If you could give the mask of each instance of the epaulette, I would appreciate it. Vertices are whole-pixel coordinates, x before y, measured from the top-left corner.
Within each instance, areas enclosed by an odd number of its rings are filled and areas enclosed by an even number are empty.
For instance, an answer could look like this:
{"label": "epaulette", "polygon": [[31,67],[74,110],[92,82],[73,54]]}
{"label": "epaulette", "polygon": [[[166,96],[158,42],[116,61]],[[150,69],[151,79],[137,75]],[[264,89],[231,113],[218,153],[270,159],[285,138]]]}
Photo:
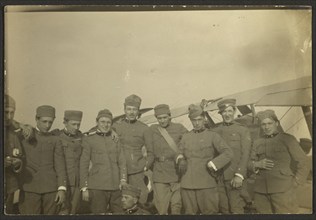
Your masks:
{"label": "epaulette", "polygon": [[59,136],[61,132],[61,130],[60,130],[56,128],[57,129],[55,129],[51,131],[50,132],[51,135],[55,136]]}

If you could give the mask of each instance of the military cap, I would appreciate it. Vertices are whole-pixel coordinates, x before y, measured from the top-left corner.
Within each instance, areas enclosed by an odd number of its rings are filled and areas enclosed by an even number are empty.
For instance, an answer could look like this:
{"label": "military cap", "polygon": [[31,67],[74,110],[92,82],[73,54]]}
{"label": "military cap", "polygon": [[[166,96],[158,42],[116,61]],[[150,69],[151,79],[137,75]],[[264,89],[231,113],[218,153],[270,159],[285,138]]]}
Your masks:
{"label": "military cap", "polygon": [[111,119],[112,121],[113,117],[113,116],[111,112],[107,109],[104,109],[99,111],[96,119],[97,121],[102,117],[106,117]]}
{"label": "military cap", "polygon": [[142,101],[140,97],[136,95],[133,94],[125,98],[125,102],[124,105],[127,106],[133,106],[139,108],[141,104],[141,100]]}
{"label": "military cap", "polygon": [[82,111],[72,110],[66,110],[64,113],[64,119],[67,120],[81,121],[82,119],[83,112]]}
{"label": "military cap", "polygon": [[125,184],[127,185],[123,185],[122,188],[122,195],[129,195],[135,197],[140,197],[141,192],[140,188],[137,187],[129,184]]}
{"label": "military cap", "polygon": [[41,105],[43,106],[39,106],[36,110],[36,117],[50,117],[55,118],[55,108],[49,105]]}
{"label": "military cap", "polygon": [[220,101],[219,101],[217,105],[219,110],[219,114],[220,113],[226,109],[226,108],[230,106],[235,107],[236,105],[236,99],[224,99]]}
{"label": "military cap", "polygon": [[265,120],[263,119],[269,118],[277,122],[278,120],[278,119],[274,111],[269,109],[267,110],[261,111],[257,113],[257,116],[260,121]]}
{"label": "military cap", "polygon": [[155,116],[156,116],[164,114],[171,114],[169,106],[166,104],[160,104],[154,107]]}
{"label": "military cap", "polygon": [[16,108],[16,104],[14,99],[10,96],[8,95],[4,95],[4,106],[6,107],[10,107],[14,109]]}
{"label": "military cap", "polygon": [[197,105],[191,104],[188,109],[189,111],[189,115],[187,116],[191,119],[195,118],[203,114],[203,110],[201,106]]}

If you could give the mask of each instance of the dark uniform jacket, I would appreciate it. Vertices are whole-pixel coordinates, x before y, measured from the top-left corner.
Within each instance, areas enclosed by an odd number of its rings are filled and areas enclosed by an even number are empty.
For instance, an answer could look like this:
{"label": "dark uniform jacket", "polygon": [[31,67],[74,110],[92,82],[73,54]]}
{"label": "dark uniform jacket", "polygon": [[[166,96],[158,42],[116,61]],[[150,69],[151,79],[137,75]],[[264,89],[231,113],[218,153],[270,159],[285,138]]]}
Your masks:
{"label": "dark uniform jacket", "polygon": [[[152,163],[154,163],[153,168],[153,182],[166,183],[178,182],[179,178],[176,172],[175,161],[175,157],[177,153],[172,149],[158,130],[159,124],[152,125],[146,132],[145,135],[146,144],[148,152],[152,152],[154,156],[148,162],[148,166],[151,167]],[[181,124],[171,122],[169,126],[165,128],[169,134],[173,139],[176,144],[178,145],[184,133],[188,132],[186,128]]]}
{"label": "dark uniform jacket", "polygon": [[79,170],[80,162],[80,158],[82,151],[82,138],[83,136],[81,132],[78,132],[78,134],[74,135],[69,134],[65,129],[61,130],[56,131],[56,135],[58,135],[61,141],[62,146],[64,151],[66,165],[67,177],[67,182],[68,186],[79,186],[79,177],[80,175]]}
{"label": "dark uniform jacket", "polygon": [[196,132],[193,130],[188,133],[184,134],[180,142],[179,151],[187,160],[188,164],[186,173],[182,176],[181,181],[181,187],[189,189],[203,189],[216,187],[217,185],[215,178],[209,173],[209,170],[206,165],[209,160],[213,160],[212,161],[218,170],[222,168],[232,159],[233,155],[232,151],[225,141],[221,138],[219,134],[206,129],[201,132]]}
{"label": "dark uniform jacket", "polygon": [[[137,173],[142,172],[147,164],[147,159],[143,156],[142,151],[142,147],[145,145],[144,134],[148,127],[147,125],[139,121],[131,122],[126,121],[128,120],[123,120],[116,122],[113,126],[119,136],[120,141],[124,150],[127,166],[127,170],[128,174],[133,174]],[[151,155],[147,153],[147,157],[151,157]]]}
{"label": "dark uniform jacket", "polygon": [[[252,149],[251,156],[251,161],[249,161],[248,167],[252,170],[254,169],[253,165],[253,161],[258,161],[266,158],[274,161],[274,167],[270,170],[260,169],[257,174],[254,188],[255,192],[264,193],[275,193],[284,192],[288,190],[293,184],[294,177],[297,179],[298,183],[303,184],[306,179],[308,171],[307,164],[307,158],[294,136],[286,133],[281,133],[268,137],[263,137],[258,139],[254,141],[254,145]],[[290,169],[291,162],[295,162],[297,167],[294,172]]]}
{"label": "dark uniform jacket", "polygon": [[[5,127],[4,140],[4,158],[8,156],[13,158],[14,157],[18,157],[13,155],[13,149],[17,149],[21,155],[18,158],[22,156],[22,150],[20,141],[14,127],[10,125]],[[5,189],[6,189],[5,193],[12,193],[18,189],[19,189],[18,178],[17,174],[13,172],[12,165],[5,165],[5,179],[4,177],[5,183]]]}
{"label": "dark uniform jacket", "polygon": [[230,180],[234,177],[235,173],[239,173],[244,177],[246,177],[247,171],[247,166],[250,154],[251,146],[251,137],[248,128],[236,122],[229,124],[221,124],[217,127],[212,130],[216,132],[222,136],[222,137],[230,147],[233,150],[234,156],[228,164],[224,166],[223,170],[224,174],[224,180]]}
{"label": "dark uniform jacket", "polygon": [[23,190],[28,192],[39,193],[47,193],[57,191],[59,186],[67,187],[66,178],[66,173],[65,160],[62,146],[61,142],[58,137],[53,135],[50,133],[43,133],[37,130],[38,129],[33,129],[34,136],[29,140],[23,140],[22,143],[23,149],[25,153],[25,169],[22,176],[23,186]]}
{"label": "dark uniform jacket", "polygon": [[132,215],[150,215],[151,213],[137,206],[134,207],[125,211],[127,213],[125,214]]}
{"label": "dark uniform jacket", "polygon": [[[88,189],[101,190],[118,190],[119,188],[120,180],[123,179],[127,180],[126,166],[126,162],[120,142],[116,142],[111,138],[110,134],[106,134],[99,132],[92,132],[88,136],[84,136],[82,140],[83,151],[80,160],[80,188],[87,187]],[[90,160],[92,166],[90,170],[89,168]]]}

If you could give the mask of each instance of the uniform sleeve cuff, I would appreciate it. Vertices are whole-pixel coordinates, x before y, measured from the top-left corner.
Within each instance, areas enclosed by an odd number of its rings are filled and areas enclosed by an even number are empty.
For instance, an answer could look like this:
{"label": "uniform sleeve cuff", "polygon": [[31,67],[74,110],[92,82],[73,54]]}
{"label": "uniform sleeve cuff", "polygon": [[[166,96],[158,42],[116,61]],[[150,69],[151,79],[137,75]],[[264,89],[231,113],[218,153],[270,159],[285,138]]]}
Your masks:
{"label": "uniform sleeve cuff", "polygon": [[79,190],[83,192],[87,190],[87,187],[83,187]]}
{"label": "uniform sleeve cuff", "polygon": [[259,169],[255,167],[255,161],[252,161],[252,165],[253,171],[256,175],[259,171]]}
{"label": "uniform sleeve cuff", "polygon": [[61,190],[66,191],[66,187],[64,186],[59,186],[58,189],[59,192]]}
{"label": "uniform sleeve cuff", "polygon": [[217,167],[215,165],[212,161],[209,161],[208,164],[209,167],[211,167],[216,171],[217,171]]}
{"label": "uniform sleeve cuff", "polygon": [[176,160],[176,164],[178,164],[178,160],[182,158],[183,158],[185,157],[181,154],[177,156]]}
{"label": "uniform sleeve cuff", "polygon": [[239,173],[235,173],[235,176],[237,176],[241,178],[243,181],[244,179],[243,175]]}

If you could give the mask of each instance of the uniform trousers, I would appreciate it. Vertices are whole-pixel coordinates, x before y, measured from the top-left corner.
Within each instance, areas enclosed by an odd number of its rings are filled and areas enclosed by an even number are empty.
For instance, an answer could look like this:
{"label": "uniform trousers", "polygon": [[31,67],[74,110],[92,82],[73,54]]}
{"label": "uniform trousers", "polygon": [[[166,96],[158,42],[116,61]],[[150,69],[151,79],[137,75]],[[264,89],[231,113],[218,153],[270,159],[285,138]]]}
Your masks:
{"label": "uniform trousers", "polygon": [[219,209],[219,198],[218,194],[217,187],[213,187],[215,188],[197,189],[191,189],[181,188],[181,195],[184,208],[185,214],[195,215],[199,210],[201,214],[211,214],[218,213]]}
{"label": "uniform trousers", "polygon": [[29,192],[22,191],[20,192],[19,205],[20,213],[23,215],[36,214],[40,214],[55,215],[57,211],[57,206],[55,200],[57,192],[43,193],[42,194]]}
{"label": "uniform trousers", "polygon": [[137,187],[140,188],[141,192],[140,198],[139,199],[139,203],[142,204],[146,203],[147,202],[148,192],[149,194],[147,186],[145,185],[144,178],[144,172],[139,172],[141,173],[132,174],[128,174],[128,182],[129,184]]}
{"label": "uniform trousers", "polygon": [[219,208],[221,213],[226,214],[231,214],[229,213],[238,214],[244,214],[244,209],[245,203],[242,197],[241,196],[242,188],[238,188],[238,189],[232,187],[230,181],[230,180],[222,182],[223,181],[219,182],[218,186],[219,200]]}
{"label": "uniform trousers", "polygon": [[109,207],[111,212],[116,213],[122,213],[124,212],[121,205],[121,200],[122,198],[120,190],[96,190],[91,189],[89,190],[90,206],[91,212],[94,214],[98,214],[105,213],[108,209],[108,205]]}
{"label": "uniform trousers", "polygon": [[296,192],[296,188],[292,187],[290,189],[285,192],[276,193],[272,193],[268,194],[255,192],[254,197],[254,201],[256,208],[257,212],[260,214],[285,214],[289,213],[294,214],[298,213],[298,205]]}
{"label": "uniform trousers", "polygon": [[63,215],[64,214],[77,214],[79,207],[81,198],[80,197],[81,195],[79,187],[69,186],[68,188],[67,186],[66,196],[66,200],[64,208],[62,208],[59,212],[59,214]]}
{"label": "uniform trousers", "polygon": [[180,184],[178,183],[159,183],[155,182],[153,185],[154,197],[154,203],[159,215],[164,215],[168,214],[169,205],[170,206],[171,212],[171,214],[180,214],[182,206],[182,204],[180,192]]}
{"label": "uniform trousers", "polygon": [[7,193],[6,197],[4,198],[5,200],[5,213],[8,214],[15,214],[13,208],[14,192],[12,193]]}

